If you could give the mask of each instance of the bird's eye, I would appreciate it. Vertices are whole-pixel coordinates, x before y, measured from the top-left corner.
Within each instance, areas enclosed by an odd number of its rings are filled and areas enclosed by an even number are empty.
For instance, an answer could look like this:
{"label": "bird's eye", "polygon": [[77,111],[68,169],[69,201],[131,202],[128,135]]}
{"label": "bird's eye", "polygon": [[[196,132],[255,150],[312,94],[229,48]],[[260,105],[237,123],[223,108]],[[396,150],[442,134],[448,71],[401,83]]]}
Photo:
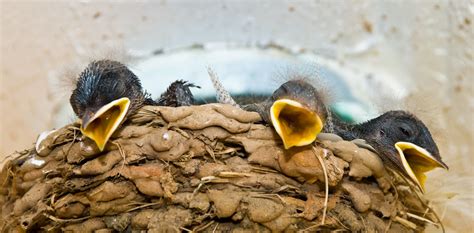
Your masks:
{"label": "bird's eye", "polygon": [[383,130],[381,130],[379,131],[381,136],[385,136],[385,131]]}
{"label": "bird's eye", "polygon": [[411,135],[411,134],[408,129],[407,129],[403,127],[399,127],[400,130],[405,136],[410,137]]}

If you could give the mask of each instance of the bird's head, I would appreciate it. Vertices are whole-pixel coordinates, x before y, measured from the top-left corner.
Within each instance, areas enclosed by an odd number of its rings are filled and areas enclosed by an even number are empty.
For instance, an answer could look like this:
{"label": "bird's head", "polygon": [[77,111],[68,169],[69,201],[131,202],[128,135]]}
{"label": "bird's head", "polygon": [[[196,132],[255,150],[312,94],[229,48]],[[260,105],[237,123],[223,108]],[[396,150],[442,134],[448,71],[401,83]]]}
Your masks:
{"label": "bird's head", "polygon": [[437,146],[433,139],[431,134],[428,129],[422,121],[412,114],[404,111],[390,111],[368,122],[361,125],[361,130],[365,136],[364,137],[379,153],[384,160],[388,160],[404,173],[407,176],[423,191],[426,178],[425,173],[439,167],[447,169],[449,168],[442,160]]}
{"label": "bird's head", "polygon": [[107,142],[113,133],[125,119],[130,110],[131,106],[142,100],[142,91],[140,83],[137,77],[125,66],[118,62],[107,60],[91,62],[86,69],[81,73],[77,82],[76,87],[70,98],[71,105],[74,111],[82,121],[81,126],[81,132],[86,136],[93,140],[101,151],[104,149]]}
{"label": "bird's head", "polygon": [[270,109],[270,117],[272,124],[282,140],[286,149],[296,146],[302,146],[310,144],[315,141],[317,135],[321,132],[324,123],[327,117],[327,110],[317,90],[309,83],[303,80],[291,80],[281,85],[271,96],[273,103]]}

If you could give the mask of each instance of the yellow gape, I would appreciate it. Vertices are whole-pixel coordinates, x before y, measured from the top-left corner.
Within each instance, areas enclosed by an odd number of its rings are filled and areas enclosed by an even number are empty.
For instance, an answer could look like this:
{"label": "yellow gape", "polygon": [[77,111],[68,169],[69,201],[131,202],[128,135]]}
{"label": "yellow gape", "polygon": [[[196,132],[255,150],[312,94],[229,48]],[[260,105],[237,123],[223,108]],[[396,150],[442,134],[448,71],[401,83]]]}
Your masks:
{"label": "yellow gape", "polygon": [[421,190],[423,193],[425,190],[424,186],[426,179],[425,173],[439,167],[447,169],[444,165],[436,160],[427,150],[412,143],[406,142],[397,142],[395,145],[400,157],[404,168],[410,177]]}
{"label": "yellow gape", "polygon": [[276,131],[283,141],[285,149],[288,149],[294,146],[302,146],[310,144],[315,141],[317,136],[321,131],[323,127],[322,121],[316,113],[310,110],[297,101],[286,99],[281,99],[274,102],[270,111],[271,121]]}
{"label": "yellow gape", "polygon": [[82,134],[92,139],[97,145],[102,152],[107,142],[113,133],[123,121],[125,117],[130,105],[130,100],[125,97],[113,101],[102,107],[86,122],[82,122],[81,129]]}

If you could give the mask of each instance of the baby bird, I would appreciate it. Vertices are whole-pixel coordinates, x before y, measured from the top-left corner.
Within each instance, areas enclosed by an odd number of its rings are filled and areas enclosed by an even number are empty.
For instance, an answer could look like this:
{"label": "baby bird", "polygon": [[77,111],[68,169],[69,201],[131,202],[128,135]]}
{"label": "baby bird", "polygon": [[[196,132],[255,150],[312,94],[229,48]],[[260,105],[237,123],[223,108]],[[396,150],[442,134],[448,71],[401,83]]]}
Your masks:
{"label": "baby bird", "polygon": [[92,139],[101,151],[104,149],[107,142],[113,133],[127,117],[136,112],[142,105],[153,103],[148,94],[143,91],[140,81],[137,76],[124,65],[116,61],[108,60],[99,60],[91,62],[79,76],[74,90],[70,98],[70,103],[75,113],[81,120],[81,130],[82,134]]}
{"label": "baby bird", "polygon": [[449,167],[442,161],[438,148],[425,124],[414,115],[405,111],[390,111],[364,123],[352,125],[345,124],[334,118],[333,120],[334,132],[346,140],[351,140],[359,138],[363,139],[377,151],[385,164],[395,169],[411,180],[424,192],[426,177],[425,173],[439,167],[446,169]]}
{"label": "baby bird", "polygon": [[[263,102],[241,106],[244,110],[257,112],[266,123],[271,124],[282,139],[285,149],[288,149],[294,146],[303,146],[311,144],[315,141],[317,136],[321,131],[328,116],[328,112],[320,95],[316,88],[302,78],[297,78],[286,82],[279,87],[270,97]],[[239,106],[233,99],[228,92],[224,89],[217,76],[212,70],[207,69],[217,93],[217,98],[220,103],[230,104],[235,106]]]}
{"label": "baby bird", "polygon": [[173,107],[186,106],[190,106],[194,104],[194,97],[190,89],[192,87],[201,88],[196,85],[183,80],[178,80],[174,81],[160,97],[155,103],[159,106],[166,106]]}

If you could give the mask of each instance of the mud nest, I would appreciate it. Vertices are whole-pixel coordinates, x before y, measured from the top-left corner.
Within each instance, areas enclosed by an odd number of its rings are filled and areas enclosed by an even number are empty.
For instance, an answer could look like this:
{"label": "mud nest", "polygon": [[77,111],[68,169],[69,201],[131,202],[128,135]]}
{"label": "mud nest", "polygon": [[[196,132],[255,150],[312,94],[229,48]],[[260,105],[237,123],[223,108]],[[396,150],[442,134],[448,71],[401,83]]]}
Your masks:
{"label": "mud nest", "polygon": [[427,208],[427,204],[404,179],[386,170],[377,154],[358,146],[359,142],[344,141],[334,135],[323,135],[314,145],[285,151],[274,129],[261,124],[258,114],[244,111],[230,106],[212,104],[199,106],[174,108],[146,106],[133,116],[115,133],[104,152],[100,152],[92,141],[81,136],[78,122],[40,136],[34,148],[15,154],[5,163],[0,176],[2,183],[0,196],[2,232],[32,231],[97,232],[139,232],[143,230],[154,232],[282,232],[334,230],[358,232],[418,232],[424,229],[425,224],[436,222],[435,214]]}

